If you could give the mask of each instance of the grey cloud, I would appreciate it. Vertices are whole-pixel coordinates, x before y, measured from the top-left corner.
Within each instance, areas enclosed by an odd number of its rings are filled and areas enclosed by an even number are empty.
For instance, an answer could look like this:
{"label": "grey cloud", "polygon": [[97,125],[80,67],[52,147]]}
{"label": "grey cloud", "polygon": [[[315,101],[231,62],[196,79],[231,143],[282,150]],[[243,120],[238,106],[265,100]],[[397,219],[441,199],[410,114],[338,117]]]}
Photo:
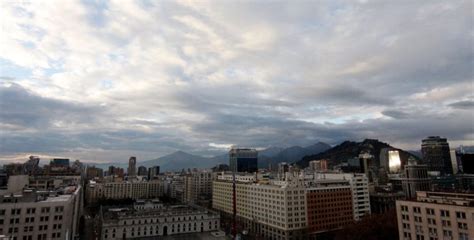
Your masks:
{"label": "grey cloud", "polygon": [[453,108],[460,109],[473,109],[474,107],[474,101],[472,100],[464,100],[460,101],[449,104],[447,105]]}
{"label": "grey cloud", "polygon": [[31,92],[17,84],[13,84],[9,87],[3,86],[0,87],[0,122],[6,124],[17,125],[26,128],[34,128],[43,129],[51,127],[55,122],[60,121],[64,124],[82,123],[89,122],[100,112],[104,110],[97,106],[90,106],[69,102],[62,101],[43,97]]}
{"label": "grey cloud", "polygon": [[406,118],[410,116],[408,113],[402,111],[396,110],[384,110],[386,111],[382,111],[382,114],[389,117],[396,119],[402,119]]}

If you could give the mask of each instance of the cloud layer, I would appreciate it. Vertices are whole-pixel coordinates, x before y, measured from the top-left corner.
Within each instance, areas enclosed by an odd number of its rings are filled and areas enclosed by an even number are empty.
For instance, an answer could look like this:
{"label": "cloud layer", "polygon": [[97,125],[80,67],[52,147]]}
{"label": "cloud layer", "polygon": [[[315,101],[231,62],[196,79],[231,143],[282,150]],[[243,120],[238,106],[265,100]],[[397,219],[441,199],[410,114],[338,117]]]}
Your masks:
{"label": "cloud layer", "polygon": [[322,141],[334,144],[349,139],[378,138],[398,146],[413,149],[418,147],[422,138],[429,135],[445,135],[454,146],[461,144],[474,144],[473,31],[472,1],[405,1],[401,2],[375,1],[279,2],[183,1],[154,3],[149,1],[70,1],[21,3],[8,1],[1,3],[2,41],[0,45],[1,81],[0,93],[1,159],[28,154],[57,155],[96,161],[125,161],[130,154],[143,158],[151,158],[178,150],[211,155],[232,144],[257,147],[304,144]]}

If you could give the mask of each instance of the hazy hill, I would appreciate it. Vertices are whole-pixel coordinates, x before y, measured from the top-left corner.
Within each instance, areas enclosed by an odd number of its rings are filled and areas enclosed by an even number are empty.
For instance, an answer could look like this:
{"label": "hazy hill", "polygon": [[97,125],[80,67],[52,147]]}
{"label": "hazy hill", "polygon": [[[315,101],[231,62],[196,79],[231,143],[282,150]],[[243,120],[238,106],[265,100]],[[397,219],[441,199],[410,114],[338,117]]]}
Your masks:
{"label": "hazy hill", "polygon": [[282,149],[277,154],[275,150],[273,155],[265,155],[259,154],[259,167],[268,167],[270,163],[277,164],[282,162],[293,163],[300,160],[303,157],[307,155],[313,155],[327,150],[331,148],[331,146],[327,144],[322,142],[317,143],[306,147],[297,146],[293,146],[288,148]]}
{"label": "hazy hill", "polygon": [[367,152],[374,155],[375,160],[374,164],[378,166],[380,165],[380,153],[381,149],[386,148],[393,148],[399,150],[401,159],[402,162],[406,162],[409,156],[418,157],[410,153],[397,148],[393,147],[386,143],[379,141],[375,139],[366,139],[361,142],[346,141],[326,151],[316,154],[304,156],[301,160],[296,163],[300,166],[307,168],[309,161],[313,160],[324,159],[329,159],[329,164],[334,165],[338,164],[351,158],[357,158],[361,152]]}

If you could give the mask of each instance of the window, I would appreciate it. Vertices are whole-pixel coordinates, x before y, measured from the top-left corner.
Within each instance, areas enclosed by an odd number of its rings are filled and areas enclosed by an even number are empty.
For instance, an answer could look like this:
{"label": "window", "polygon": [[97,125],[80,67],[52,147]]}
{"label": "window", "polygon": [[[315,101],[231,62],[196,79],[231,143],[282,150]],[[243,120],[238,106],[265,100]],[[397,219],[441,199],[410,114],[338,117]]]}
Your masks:
{"label": "window", "polygon": [[448,210],[441,210],[440,213],[441,213],[441,217],[449,217],[450,215]]}
{"label": "window", "polygon": [[432,218],[428,218],[428,220],[427,218],[428,224],[432,225],[436,225],[436,220]]}
{"label": "window", "polygon": [[459,240],[469,240],[469,236],[468,233],[459,233]]}
{"label": "window", "polygon": [[11,215],[19,215],[21,213],[21,209],[11,209]]}
{"label": "window", "polygon": [[413,212],[416,213],[421,213],[421,211],[420,207],[413,207]]}
{"label": "window", "polygon": [[435,213],[434,209],[428,208],[426,208],[426,214],[429,215],[435,215]]}
{"label": "window", "polygon": [[467,230],[468,228],[467,223],[458,222],[458,228],[461,229]]}
{"label": "window", "polygon": [[464,212],[456,212],[456,215],[457,219],[466,219],[466,213]]}
{"label": "window", "polygon": [[50,208],[48,207],[44,207],[42,208],[41,209],[41,213],[49,213],[50,212]]}
{"label": "window", "polygon": [[448,230],[443,230],[443,236],[446,237],[452,237],[452,231]]}
{"label": "window", "polygon": [[448,220],[442,220],[442,226],[445,227],[451,227],[451,222]]}

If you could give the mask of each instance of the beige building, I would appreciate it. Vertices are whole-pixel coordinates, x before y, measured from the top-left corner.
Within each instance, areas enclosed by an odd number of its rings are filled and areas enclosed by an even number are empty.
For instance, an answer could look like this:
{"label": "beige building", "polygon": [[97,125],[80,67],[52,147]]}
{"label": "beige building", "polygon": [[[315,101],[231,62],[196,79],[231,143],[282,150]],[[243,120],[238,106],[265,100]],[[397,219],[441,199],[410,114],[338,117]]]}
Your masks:
{"label": "beige building", "polygon": [[[239,232],[246,231],[253,233],[258,236],[267,239],[303,239],[307,225],[305,190],[304,182],[295,177],[285,181],[260,181],[256,184],[254,175],[240,175],[236,177],[236,202]],[[228,174],[223,175],[219,175],[217,180],[213,181],[213,191],[212,204],[214,209],[221,211],[228,216],[232,215],[233,211],[232,176]]]}
{"label": "beige building", "polygon": [[417,192],[417,196],[416,200],[401,200],[396,202],[397,217],[399,233],[399,239],[404,240],[463,240],[474,239],[474,194],[445,193],[443,192]]}
{"label": "beige building", "polygon": [[62,188],[60,192],[48,191],[39,191],[27,189],[20,193],[0,196],[0,235],[4,235],[8,239],[42,240],[51,239],[73,239],[78,236],[78,224],[82,209],[82,191],[80,186]]}
{"label": "beige building", "polygon": [[211,199],[212,195],[212,189],[213,173],[210,171],[194,171],[185,177],[185,195],[184,202],[194,204],[206,205]]}
{"label": "beige building", "polygon": [[86,198],[88,203],[92,203],[96,202],[100,199],[124,199],[128,198],[135,199],[141,199],[154,198],[158,197],[163,196],[163,182],[157,180],[155,181],[138,181],[106,182],[100,182],[90,181],[86,188]]}

